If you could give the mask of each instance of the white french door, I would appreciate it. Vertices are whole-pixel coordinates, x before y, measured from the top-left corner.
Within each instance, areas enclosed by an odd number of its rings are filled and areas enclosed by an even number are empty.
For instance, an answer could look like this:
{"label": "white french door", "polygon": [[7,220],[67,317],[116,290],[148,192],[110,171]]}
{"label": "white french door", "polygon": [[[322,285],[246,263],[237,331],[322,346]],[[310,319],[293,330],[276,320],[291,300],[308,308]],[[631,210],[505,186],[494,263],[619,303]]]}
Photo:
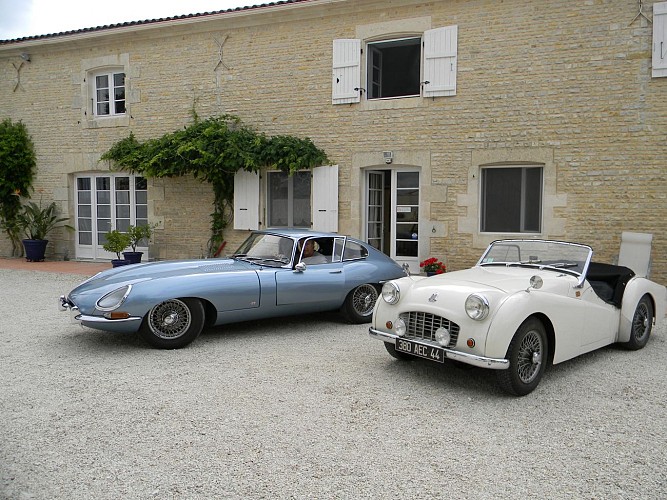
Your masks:
{"label": "white french door", "polygon": [[[115,254],[106,251],[101,247],[106,241],[106,233],[113,229],[117,229],[125,233],[130,225],[142,225],[148,223],[147,194],[147,186],[146,179],[138,176],[123,174],[116,174],[96,175],[91,174],[77,176],[75,185],[76,193],[76,258],[105,259],[116,258]],[[140,251],[146,251],[146,248],[141,248]]]}
{"label": "white french door", "polygon": [[420,192],[420,173],[418,169],[397,168],[389,170],[368,170],[366,177],[366,241],[401,264],[408,264],[412,273],[419,273],[419,214]]}

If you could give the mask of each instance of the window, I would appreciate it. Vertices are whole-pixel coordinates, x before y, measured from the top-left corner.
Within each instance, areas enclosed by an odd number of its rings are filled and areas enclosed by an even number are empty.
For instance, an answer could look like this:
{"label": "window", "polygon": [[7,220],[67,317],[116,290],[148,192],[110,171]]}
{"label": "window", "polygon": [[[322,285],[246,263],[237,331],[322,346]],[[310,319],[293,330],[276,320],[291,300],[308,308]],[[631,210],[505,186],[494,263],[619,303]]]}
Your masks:
{"label": "window", "polygon": [[481,211],[480,232],[517,233],[537,233],[541,232],[543,168],[535,166],[529,167],[491,167],[483,168],[481,172]]}
{"label": "window", "polygon": [[94,112],[96,116],[108,116],[125,115],[126,109],[125,73],[119,72],[110,72],[95,75],[94,80],[95,89],[94,96]]}
{"label": "window", "polygon": [[311,171],[302,171],[289,175],[283,172],[268,172],[267,199],[267,218],[269,227],[290,227],[311,228]]}
{"label": "window", "polygon": [[[256,230],[262,225],[269,227],[291,227],[310,228],[325,232],[338,232],[338,165],[316,167],[311,170],[298,172],[291,175],[277,171],[270,171],[263,175],[261,184],[259,173],[240,170],[234,175],[234,230]],[[263,210],[265,219],[259,215]]]}
{"label": "window", "polygon": [[368,43],[367,79],[368,80],[368,99],[416,96],[420,95],[420,76],[421,38],[409,38],[382,42]]}
{"label": "window", "polygon": [[366,94],[368,100],[410,97],[435,97],[456,95],[457,36],[458,30],[457,25],[423,31],[423,34],[398,39],[374,40],[366,42],[366,77],[363,83],[360,78],[362,65],[362,39],[342,39],[333,41],[332,104],[347,104],[360,102],[365,82]]}
{"label": "window", "polygon": [[106,241],[106,233],[114,228],[124,232],[132,225],[142,225],[148,223],[148,207],[147,182],[145,178],[131,175],[82,175],[76,178],[76,207],[77,257],[84,258],[109,257],[101,247]]}

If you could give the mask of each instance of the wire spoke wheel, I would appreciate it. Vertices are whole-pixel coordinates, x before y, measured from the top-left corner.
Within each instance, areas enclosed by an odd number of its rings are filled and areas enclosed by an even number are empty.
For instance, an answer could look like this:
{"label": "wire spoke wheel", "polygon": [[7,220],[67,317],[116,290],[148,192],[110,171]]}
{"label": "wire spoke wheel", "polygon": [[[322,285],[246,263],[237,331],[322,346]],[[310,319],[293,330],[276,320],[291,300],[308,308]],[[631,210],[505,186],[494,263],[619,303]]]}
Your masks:
{"label": "wire spoke wheel", "polygon": [[529,384],[535,379],[540,370],[542,362],[544,348],[541,337],[534,331],[529,331],[520,343],[517,361],[517,365],[518,375],[522,382]]}
{"label": "wire spoke wheel", "polygon": [[361,315],[367,315],[371,313],[378,297],[378,293],[374,286],[367,284],[358,287],[354,290],[352,300],[355,311]]}

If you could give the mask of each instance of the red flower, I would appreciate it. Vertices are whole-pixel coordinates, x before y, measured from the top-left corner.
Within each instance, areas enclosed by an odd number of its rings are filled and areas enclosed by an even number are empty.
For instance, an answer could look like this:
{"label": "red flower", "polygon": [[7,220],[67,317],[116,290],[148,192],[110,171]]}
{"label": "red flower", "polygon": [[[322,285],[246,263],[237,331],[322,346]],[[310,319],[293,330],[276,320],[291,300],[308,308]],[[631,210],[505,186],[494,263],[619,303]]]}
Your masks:
{"label": "red flower", "polygon": [[441,274],[446,272],[446,266],[435,257],[432,257],[420,262],[420,267],[423,268],[424,272],[431,273]]}

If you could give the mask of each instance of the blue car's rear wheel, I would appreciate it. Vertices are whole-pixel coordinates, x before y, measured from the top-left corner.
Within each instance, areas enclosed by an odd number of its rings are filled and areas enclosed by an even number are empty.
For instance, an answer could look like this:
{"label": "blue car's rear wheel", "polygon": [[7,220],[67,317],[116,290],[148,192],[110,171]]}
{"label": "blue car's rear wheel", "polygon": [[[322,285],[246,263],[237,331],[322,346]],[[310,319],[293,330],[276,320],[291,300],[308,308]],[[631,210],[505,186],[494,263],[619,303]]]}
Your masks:
{"label": "blue car's rear wheel", "polygon": [[378,290],[373,284],[362,284],[353,289],[346,298],[343,307],[343,312],[350,322],[355,323],[366,323],[371,321],[373,311],[375,303],[378,297]]}
{"label": "blue car's rear wheel", "polygon": [[139,333],[151,346],[163,349],[175,349],[183,347],[195,340],[201,332],[204,324],[205,315],[203,306],[200,300],[189,298],[182,299],[169,299],[154,306],[145,317]]}

